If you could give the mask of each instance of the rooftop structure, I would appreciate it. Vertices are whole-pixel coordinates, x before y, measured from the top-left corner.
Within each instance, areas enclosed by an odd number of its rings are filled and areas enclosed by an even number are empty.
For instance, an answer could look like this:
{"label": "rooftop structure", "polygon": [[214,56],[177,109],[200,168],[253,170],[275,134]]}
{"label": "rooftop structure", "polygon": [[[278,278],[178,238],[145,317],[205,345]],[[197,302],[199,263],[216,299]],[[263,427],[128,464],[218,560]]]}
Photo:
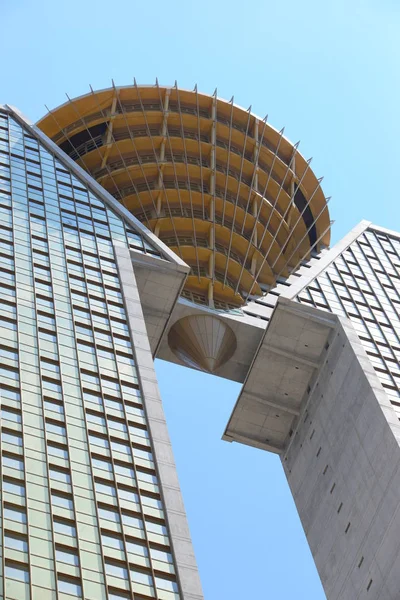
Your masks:
{"label": "rooftop structure", "polygon": [[251,112],[220,98],[178,88],[155,85],[139,86],[135,84],[127,87],[113,87],[76,98],[49,112],[38,124],[41,130],[92,176],[168,246],[191,268],[182,296],[212,308],[227,309],[242,306],[250,296],[259,296],[295,270],[311,253],[329,245],[330,223],[326,199],[308,161],[298,152],[298,144],[293,144],[280,132]]}

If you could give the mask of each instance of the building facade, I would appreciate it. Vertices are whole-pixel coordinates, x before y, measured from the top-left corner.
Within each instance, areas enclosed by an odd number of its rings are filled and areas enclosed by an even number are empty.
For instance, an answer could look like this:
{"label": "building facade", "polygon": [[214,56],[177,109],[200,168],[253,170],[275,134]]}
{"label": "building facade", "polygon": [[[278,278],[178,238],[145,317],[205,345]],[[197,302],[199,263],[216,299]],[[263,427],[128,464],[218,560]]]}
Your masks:
{"label": "building facade", "polygon": [[149,598],[201,600],[202,596],[161,403],[135,275],[135,256],[139,266],[145,261],[144,287],[150,286],[152,277],[162,296],[164,271],[170,265],[167,293],[174,296],[174,281],[185,276],[187,269],[164,245],[144,231],[100,186],[96,188],[85,174],[42,134],[30,127],[16,111],[6,107],[0,108],[0,305],[2,457],[1,564],[0,597],[18,600],[76,598],[114,600]]}
{"label": "building facade", "polygon": [[395,600],[400,594],[400,473],[399,380],[400,324],[400,235],[363,221],[333,248],[302,270],[290,285],[258,301],[258,308],[268,322],[264,337],[224,435],[226,440],[246,443],[279,454],[328,600],[364,598]]}

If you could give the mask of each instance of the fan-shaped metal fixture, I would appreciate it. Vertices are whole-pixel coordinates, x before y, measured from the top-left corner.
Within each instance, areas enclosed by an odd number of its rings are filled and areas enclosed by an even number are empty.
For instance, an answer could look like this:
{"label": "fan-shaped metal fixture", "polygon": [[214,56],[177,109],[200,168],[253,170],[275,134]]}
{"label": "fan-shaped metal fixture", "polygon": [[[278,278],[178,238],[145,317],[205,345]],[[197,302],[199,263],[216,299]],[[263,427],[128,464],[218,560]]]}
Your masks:
{"label": "fan-shaped metal fixture", "polygon": [[171,349],[178,358],[186,365],[209,373],[213,373],[233,356],[237,346],[235,334],[225,321],[211,315],[193,315],[181,319],[174,324],[168,333],[168,342]]}

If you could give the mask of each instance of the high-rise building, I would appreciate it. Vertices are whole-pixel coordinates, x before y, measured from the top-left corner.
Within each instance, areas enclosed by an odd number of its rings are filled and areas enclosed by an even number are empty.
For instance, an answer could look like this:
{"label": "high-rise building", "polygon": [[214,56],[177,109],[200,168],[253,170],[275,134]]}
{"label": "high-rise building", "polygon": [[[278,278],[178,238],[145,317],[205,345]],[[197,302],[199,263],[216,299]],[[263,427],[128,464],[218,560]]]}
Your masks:
{"label": "high-rise building", "polygon": [[0,302],[1,494],[2,504],[0,597],[17,600],[65,600],[73,598],[115,600],[152,598],[201,600],[202,594],[154,370],[152,355],[142,312],[148,294],[154,309],[161,302],[156,332],[164,328],[168,319],[162,316],[174,304],[187,272],[187,266],[42,134],[9,107],[0,107]]}
{"label": "high-rise building", "polygon": [[152,361],[157,357],[244,383],[223,437],[227,441],[245,443],[280,455],[328,600],[398,599],[400,590],[399,380],[400,330],[400,235],[364,222],[329,251],[330,225],[327,203],[317,178],[294,144],[250,112],[215,97],[156,85],[106,89],[65,103],[33,127],[11,107],[0,108],[0,317],[3,528],[0,543],[6,598],[106,599],[201,600],[202,594]]}
{"label": "high-rise building", "polygon": [[400,423],[400,234],[363,221],[339,243],[305,268],[291,285],[258,301],[275,307],[272,314],[264,315],[270,320],[224,435],[226,440],[242,442],[279,454],[328,600],[376,599],[395,600],[400,597]]}

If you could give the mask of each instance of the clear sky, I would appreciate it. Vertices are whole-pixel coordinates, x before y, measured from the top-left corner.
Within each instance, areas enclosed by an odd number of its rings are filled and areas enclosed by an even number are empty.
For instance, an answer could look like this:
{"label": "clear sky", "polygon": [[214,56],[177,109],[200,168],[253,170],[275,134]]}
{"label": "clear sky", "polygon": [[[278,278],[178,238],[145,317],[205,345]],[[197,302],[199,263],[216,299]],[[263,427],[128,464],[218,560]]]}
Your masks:
{"label": "clear sky", "polygon": [[[398,0],[220,0],[185,1],[89,0],[1,0],[0,75],[0,103],[14,104],[35,122],[45,113],[45,103],[50,109],[65,101],[65,91],[72,97],[88,92],[90,83],[94,88],[108,87],[112,77],[116,84],[149,83],[173,84],[176,79],[181,87],[192,88],[196,82],[200,91],[212,93],[217,86],[219,95],[251,108],[278,128],[286,125],[285,134],[294,142],[301,139],[300,149],[306,157],[314,156],[312,166],[318,177],[324,175],[323,189],[330,196],[334,243],[363,217],[399,231],[400,209],[397,178],[400,162],[400,35],[400,5]],[[158,361],[157,369],[206,600],[321,600],[325,598],[277,456],[219,440],[239,391],[239,385]]]}

